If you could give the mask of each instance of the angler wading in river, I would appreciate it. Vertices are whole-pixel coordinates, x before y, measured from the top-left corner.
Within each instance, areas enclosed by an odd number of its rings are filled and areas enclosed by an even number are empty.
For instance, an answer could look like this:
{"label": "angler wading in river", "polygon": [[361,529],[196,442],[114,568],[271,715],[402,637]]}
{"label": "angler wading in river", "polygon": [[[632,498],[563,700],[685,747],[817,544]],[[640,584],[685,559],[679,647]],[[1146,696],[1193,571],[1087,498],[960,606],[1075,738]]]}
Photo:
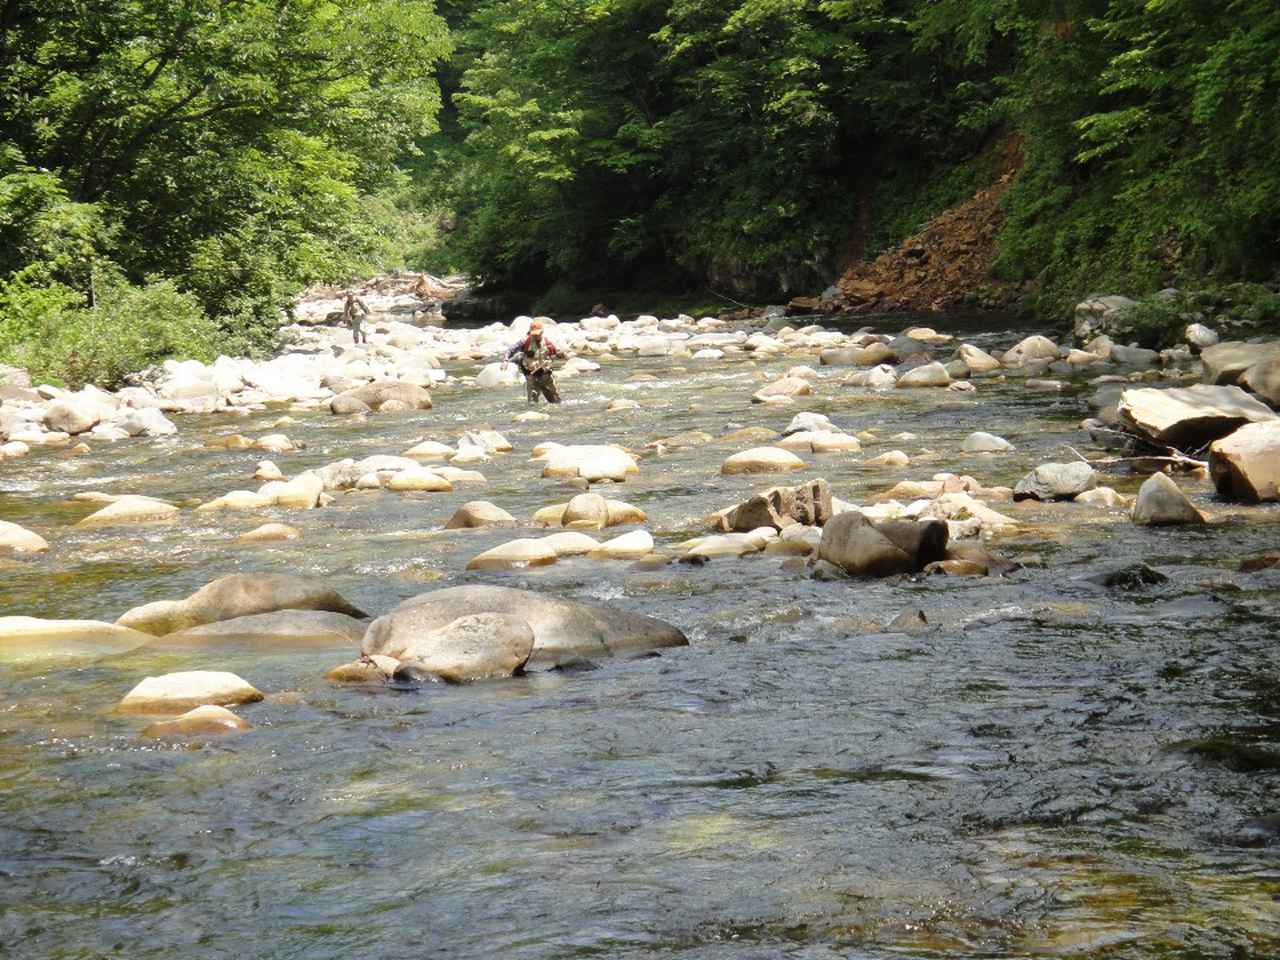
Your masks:
{"label": "angler wading in river", "polygon": [[561,402],[550,364],[550,359],[561,355],[555,346],[543,336],[543,324],[534,319],[526,338],[512,347],[506,354],[506,360],[511,361],[518,357],[521,370],[525,376],[528,402],[536,405],[540,395],[545,396],[549,403],[557,404]]}

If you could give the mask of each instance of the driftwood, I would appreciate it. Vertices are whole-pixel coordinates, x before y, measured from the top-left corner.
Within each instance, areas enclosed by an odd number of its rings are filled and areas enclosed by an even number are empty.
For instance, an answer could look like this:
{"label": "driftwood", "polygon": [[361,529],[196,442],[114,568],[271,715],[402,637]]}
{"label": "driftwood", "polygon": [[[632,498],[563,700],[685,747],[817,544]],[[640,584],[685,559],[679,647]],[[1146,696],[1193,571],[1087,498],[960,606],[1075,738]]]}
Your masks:
{"label": "driftwood", "polygon": [[1208,470],[1208,462],[1188,456],[1174,448],[1156,444],[1147,439],[1106,428],[1094,427],[1091,431],[1115,435],[1164,453],[1129,457],[1117,457],[1094,460],[1090,460],[1073,447],[1066,445],[1066,449],[1082,461],[1088,463],[1096,469],[1102,469],[1125,466],[1132,472],[1145,472],[1170,468],[1184,472],[1193,472],[1199,470]]}

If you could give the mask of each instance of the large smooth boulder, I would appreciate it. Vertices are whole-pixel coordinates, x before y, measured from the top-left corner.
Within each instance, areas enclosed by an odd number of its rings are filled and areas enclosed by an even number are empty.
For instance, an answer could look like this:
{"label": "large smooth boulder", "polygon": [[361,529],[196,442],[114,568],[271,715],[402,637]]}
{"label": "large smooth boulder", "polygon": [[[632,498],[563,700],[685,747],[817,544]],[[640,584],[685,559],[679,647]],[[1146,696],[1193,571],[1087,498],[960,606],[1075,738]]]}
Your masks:
{"label": "large smooth boulder", "polygon": [[274,650],[325,648],[359,645],[367,625],[347,614],[316,610],[287,610],[243,616],[169,633],[151,645],[156,646],[247,646]]}
{"label": "large smooth boulder", "polygon": [[320,475],[313,471],[305,471],[290,481],[268,481],[259,489],[258,494],[268,499],[275,505],[287,508],[314,509],[319,506],[324,490],[324,483]]}
{"label": "large smooth boulder", "polygon": [[1185,450],[1197,450],[1233,432],[1246,423],[1277,420],[1277,416],[1270,408],[1237,386],[1214,386],[1199,384],[1190,387],[1165,389],[1150,388],[1127,390],[1122,393],[1118,409],[1119,420],[1125,425],[1160,444]]}
{"label": "large smooth boulder", "polygon": [[1058,358],[1059,348],[1054,342],[1041,335],[1034,335],[1026,338],[1004,353],[1000,359],[1005,366],[1016,367],[1023,366],[1038,361],[1052,362]]}
{"label": "large smooth boulder", "polygon": [[721,468],[721,473],[725,475],[778,472],[786,472],[804,468],[806,463],[790,451],[777,447],[758,447],[734,454],[725,460]]}
{"label": "large smooth boulder", "polygon": [[124,713],[167,714],[180,714],[206,704],[226,706],[264,700],[263,694],[246,681],[233,673],[218,671],[186,671],[146,678],[138,683],[121,701],[117,709]]}
{"label": "large smooth boulder", "polygon": [[43,537],[17,524],[5,521],[0,521],[0,550],[9,550],[17,553],[40,552],[49,550],[49,544]]}
{"label": "large smooth boulder", "polygon": [[650,533],[644,530],[635,530],[604,542],[588,555],[593,559],[635,559],[643,557],[653,552],[655,543]]}
{"label": "large smooth boulder", "polygon": [[177,426],[158,409],[149,407],[129,410],[115,422],[118,427],[132,437],[157,437],[175,435],[178,431]]}
{"label": "large smooth boulder", "polygon": [[834,516],[824,527],[818,551],[820,559],[836,565],[851,575],[880,577],[922,571],[928,564],[946,559],[946,550],[949,533],[946,522],[934,520],[920,522],[896,520],[872,521],[856,509]]}
{"label": "large smooth boulder", "polygon": [[1163,473],[1158,472],[1149,477],[1140,487],[1132,511],[1132,521],[1139,525],[1159,526],[1204,523],[1204,517],[1192,504],[1176,483]]}
{"label": "large smooth boulder", "polygon": [[1201,354],[1205,383],[1213,385],[1232,385],[1238,383],[1242,375],[1251,368],[1263,363],[1280,358],[1280,342],[1258,344],[1235,341],[1227,341],[1204,349]]}
{"label": "large smooth boulder", "polygon": [[917,388],[938,388],[950,386],[951,378],[946,368],[940,362],[932,362],[917,367],[905,373],[897,379],[895,386],[902,389]]}
{"label": "large smooth boulder", "polygon": [[1280,406],[1280,356],[1255,364],[1244,371],[1239,380],[1239,384],[1274,407]]}
{"label": "large smooth boulder", "polygon": [[402,381],[383,380],[374,382],[340,394],[331,401],[330,408],[335,413],[346,412],[347,405],[345,401],[351,401],[373,411],[381,410],[384,405],[393,401],[405,405],[408,410],[432,409],[432,403],[429,391],[420,386]]}
{"label": "large smooth boulder", "polygon": [[982,374],[992,372],[1000,368],[1002,364],[994,356],[971,344],[962,344],[957,351],[957,358],[963,362],[973,374]]}
{"label": "large smooth boulder", "polygon": [[520,615],[487,612],[465,615],[435,629],[405,639],[392,655],[401,662],[401,667],[411,667],[454,683],[509,677],[520,673],[534,650],[535,635],[526,618]]}
{"label": "large smooth boulder", "polygon": [[135,523],[148,523],[173,521],[178,516],[179,510],[176,506],[148,497],[125,495],[78,522],[77,527],[96,527]]}
{"label": "large smooth boulder", "polygon": [[742,504],[714,515],[711,527],[724,532],[748,532],[764,527],[772,527],[780,531],[786,527],[797,523],[809,526],[823,526],[833,515],[832,496],[829,484],[823,479],[817,479],[808,483],[792,487],[774,487],[754,495]]}
{"label": "large smooth boulder", "polygon": [[83,620],[52,620],[21,616],[0,616],[0,660],[8,660],[66,656],[80,656],[121,652],[144,645],[153,638],[148,634],[115,624]]}
{"label": "large smooth boulder", "polygon": [[547,667],[578,658],[640,653],[649,650],[687,645],[688,640],[678,628],[657,619],[602,606],[560,599],[535,592],[504,587],[473,585],[432,591],[407,600],[389,614],[374,621],[366,633],[362,646],[362,653],[398,656],[415,638],[445,626],[462,616],[484,613],[502,614],[526,620],[534,634],[534,650],[526,667]]}
{"label": "large smooth boulder", "polygon": [[609,507],[605,497],[594,493],[583,493],[570,500],[561,518],[562,526],[588,529],[602,529],[609,525]]}
{"label": "large smooth boulder", "polygon": [[1246,425],[1211,445],[1209,457],[1210,473],[1219,494],[1228,498],[1252,503],[1280,501],[1280,420]]}
{"label": "large smooth boulder", "polygon": [[451,492],[454,484],[437,472],[422,466],[416,466],[392,473],[385,483],[386,489],[398,492]]}
{"label": "large smooth boulder", "polygon": [[42,421],[49,430],[73,435],[90,431],[101,419],[101,414],[95,405],[81,398],[70,396],[54,400],[46,409]]}
{"label": "large smooth boulder", "polygon": [[367,615],[350,604],[329,586],[314,580],[283,574],[254,573],[230,575],[211,582],[182,601],[158,601],[131,609],[118,619],[116,623],[156,636],[164,636],[175,631],[250,615],[285,610],[328,610],[363,620]]}
{"label": "large smooth boulder", "polygon": [[965,453],[996,453],[1011,452],[1015,450],[1014,445],[1004,438],[986,432],[978,431],[968,435],[963,442],[962,448]]}
{"label": "large smooth boulder", "polygon": [[1014,487],[1014,501],[1030,499],[1044,501],[1071,500],[1080,494],[1097,486],[1096,471],[1087,463],[1079,461],[1067,463],[1054,463],[1042,464],[1026,476]]}
{"label": "large smooth boulder", "polygon": [[447,523],[444,529],[474,529],[495,526],[504,527],[516,525],[516,520],[510,513],[488,501],[470,501],[459,507]]}

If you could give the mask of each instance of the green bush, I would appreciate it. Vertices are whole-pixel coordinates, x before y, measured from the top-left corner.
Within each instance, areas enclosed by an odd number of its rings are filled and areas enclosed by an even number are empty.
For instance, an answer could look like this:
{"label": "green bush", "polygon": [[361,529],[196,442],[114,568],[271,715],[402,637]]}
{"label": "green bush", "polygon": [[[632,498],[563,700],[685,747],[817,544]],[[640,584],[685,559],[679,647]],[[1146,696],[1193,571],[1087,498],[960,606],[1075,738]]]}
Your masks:
{"label": "green bush", "polygon": [[26,367],[35,379],[77,388],[89,383],[108,388],[121,386],[127,375],[171,357],[212,361],[220,351],[218,326],[205,316],[196,297],[180,291],[168,279],[137,287],[113,276],[98,284],[98,298],[94,307],[84,307],[75,293],[57,285],[41,288],[10,282],[0,294],[0,331],[18,331],[18,336],[7,344],[7,359]]}

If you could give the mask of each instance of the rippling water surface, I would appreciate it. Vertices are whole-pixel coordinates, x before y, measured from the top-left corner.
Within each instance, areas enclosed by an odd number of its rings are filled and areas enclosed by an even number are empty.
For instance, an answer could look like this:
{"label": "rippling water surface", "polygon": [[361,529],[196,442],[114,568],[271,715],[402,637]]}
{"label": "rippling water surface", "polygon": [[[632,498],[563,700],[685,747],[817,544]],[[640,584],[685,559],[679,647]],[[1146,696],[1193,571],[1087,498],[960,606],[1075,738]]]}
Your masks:
{"label": "rippling water surface", "polygon": [[[54,549],[34,559],[0,561],[0,614],[111,620],[138,603],[184,596],[221,574],[265,570],[321,576],[373,614],[435,586],[493,581],[656,614],[683,627],[693,644],[655,657],[468,687],[337,687],[322,676],[353,651],[139,651],[89,660],[0,662],[0,955],[49,958],[642,957],[1259,957],[1280,954],[1280,850],[1240,831],[1247,818],[1280,814],[1280,681],[1277,674],[1277,574],[1236,574],[1240,558],[1275,547],[1280,511],[1219,504],[1204,483],[1181,481],[1214,522],[1202,529],[1135,528],[1121,509],[997,504],[1022,525],[996,547],[1026,566],[1010,578],[813,583],[765,555],[637,574],[626,563],[577,560],[515,574],[465,574],[470,556],[527,531],[442,532],[443,523],[463,501],[487,498],[521,518],[573,494],[527,459],[541,441],[644,443],[682,431],[784,426],[798,410],[819,410],[850,431],[875,431],[863,454],[812,455],[801,477],[827,477],[839,497],[860,503],[899,480],[950,470],[1002,485],[1084,443],[1081,396],[1026,393],[1019,381],[981,381],[976,395],[923,390],[876,395],[843,386],[827,367],[814,397],[777,409],[748,403],[762,376],[817,357],[765,361],[604,360],[600,371],[561,382],[567,401],[547,423],[517,424],[523,390],[437,389],[435,410],[354,421],[278,409],[245,418],[185,418],[175,439],[97,445],[87,458],[44,453],[0,465],[0,516],[44,532]],[[289,474],[347,456],[401,452],[415,442],[490,424],[517,448],[478,466],[489,482],[446,494],[351,493],[321,511],[183,516],[175,525],[86,531],[69,526],[91,509],[67,499],[85,489],[202,500],[252,483],[258,453],[203,450],[204,439],[231,431],[261,436],[285,412],[299,421],[283,430],[306,450],[272,458]],[[233,739],[179,743],[147,740],[113,705],[142,675],[194,668],[232,669],[269,694],[241,711],[256,729]],[[609,493],[645,508],[660,549],[703,531],[704,517],[772,481],[717,474],[734,447],[716,443],[643,457],[640,474]],[[1093,588],[1079,579],[1107,564],[1143,559],[1171,578],[1140,593]],[[965,457],[959,443],[975,428],[1007,436],[1019,449],[1004,458]],[[297,542],[239,545],[234,536],[273,518],[302,528]],[[883,632],[896,613],[922,608],[932,627],[919,635]],[[912,456],[906,470],[864,469],[858,461],[893,448]],[[642,411],[606,414],[614,397],[636,398]],[[977,335],[970,342],[1007,347],[1012,336]]]}

